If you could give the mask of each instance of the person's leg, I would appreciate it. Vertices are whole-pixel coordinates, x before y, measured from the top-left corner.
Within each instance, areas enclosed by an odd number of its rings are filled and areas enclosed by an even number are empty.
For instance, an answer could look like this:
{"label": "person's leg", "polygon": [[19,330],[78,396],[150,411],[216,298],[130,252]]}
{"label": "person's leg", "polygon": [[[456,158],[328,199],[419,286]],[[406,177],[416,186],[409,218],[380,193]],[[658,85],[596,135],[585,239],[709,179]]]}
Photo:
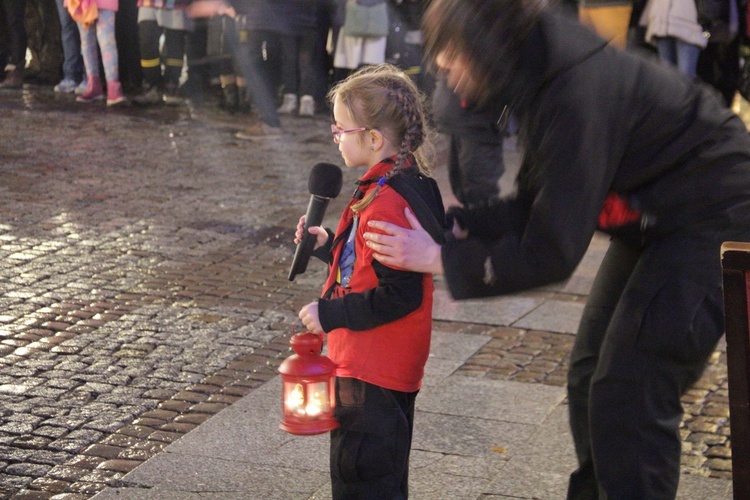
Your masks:
{"label": "person's leg", "polygon": [[180,78],[183,70],[187,32],[185,30],[173,29],[165,29],[165,46],[164,46],[165,60],[164,82],[169,92],[176,93]]}
{"label": "person's leg", "polygon": [[159,27],[155,18],[152,19],[143,19],[138,22],[138,34],[141,57],[140,63],[144,82],[144,88],[149,89],[153,88],[162,89],[162,77],[161,62],[159,50],[159,40],[163,30]]}
{"label": "person's leg", "polygon": [[208,32],[209,20],[206,18],[198,18],[194,20],[194,29],[187,33],[186,45],[185,49],[187,62],[187,78],[181,89],[182,95],[189,98],[199,100],[203,98],[203,95],[209,81],[209,69],[210,61],[207,55]]}
{"label": "person's leg", "polygon": [[82,23],[77,23],[81,42],[81,50],[87,77],[87,84],[86,91],[77,97],[76,101],[83,102],[89,102],[103,99],[103,95],[101,83],[99,63],[99,53],[96,38],[95,27],[84,27]]}
{"label": "person's leg", "polygon": [[283,95],[282,102],[277,111],[280,114],[291,114],[296,112],[298,108],[298,86],[299,82],[298,67],[298,43],[299,37],[294,35],[280,35],[281,49],[281,82],[283,90]]}
{"label": "person's leg", "polygon": [[227,38],[234,40],[233,47],[236,65],[240,74],[245,80],[250,93],[254,109],[263,123],[274,129],[280,128],[281,124],[276,110],[275,99],[263,69],[263,52],[264,32],[249,29],[246,33],[245,42],[239,44],[239,39],[232,37]]}
{"label": "person's leg", "polygon": [[80,46],[80,37],[77,25],[70,15],[66,7],[63,6],[64,0],[56,0],[57,9],[60,21],[61,36],[64,58],[63,67],[63,81],[67,80],[75,84],[69,91],[72,92],[84,76],[83,63]]}
{"label": "person's leg", "polygon": [[37,54],[40,65],[40,72],[36,77],[37,81],[55,84],[59,81],[61,74],[61,69],[64,63],[64,51],[62,46],[61,29],[58,9],[54,0],[27,0],[27,10],[26,17],[27,35],[32,35],[29,26],[29,6],[36,12],[39,26],[37,37],[39,44]]}
{"label": "person's leg", "polygon": [[0,0],[0,27],[4,27],[0,31],[0,83],[5,77],[4,67],[8,63],[10,50],[10,42],[8,34],[5,8],[3,4],[4,0]]}
{"label": "person's leg", "polygon": [[119,67],[118,54],[115,35],[115,11],[100,9],[98,18],[96,24],[96,32],[97,38],[101,51],[102,60],[107,83],[107,105],[112,106],[124,102],[125,98],[122,92],[121,84],[119,78]]}
{"label": "person's leg", "polygon": [[340,427],[331,432],[330,469],[332,484],[332,495],[334,499],[356,498],[365,499],[400,499],[408,497],[408,467],[416,393],[404,393],[389,390],[351,378],[336,378],[336,406],[334,411]]}
{"label": "person's leg", "polygon": [[25,63],[26,52],[28,39],[24,24],[25,18],[26,0],[3,0],[4,7],[6,16],[7,26],[10,42],[10,55],[9,59],[10,63],[22,68]]}
{"label": "person's leg", "polygon": [[[3,0],[3,5],[6,18],[8,35],[10,48],[9,53],[9,67],[4,81],[0,84],[0,88],[6,88],[13,89],[20,88],[23,84],[23,78],[27,45],[27,34],[24,26],[26,1],[24,0]],[[4,66],[0,71],[5,71]]]}
{"label": "person's leg", "polygon": [[299,89],[300,99],[300,109],[299,114],[302,116],[313,116],[316,110],[315,99],[314,97],[320,84],[319,79],[319,75],[320,71],[316,68],[316,53],[318,46],[318,33],[317,29],[304,29],[299,37],[298,64],[300,79]]}
{"label": "person's leg", "polygon": [[568,392],[570,425],[579,466],[569,479],[568,500],[589,500],[598,498],[598,487],[591,447],[589,412],[589,397],[591,380],[599,362],[600,351],[613,314],[639,256],[639,251],[617,239],[613,239],[599,269],[591,290],[580,322],[571,354],[567,388]]}
{"label": "person's leg", "polygon": [[719,243],[696,242],[696,238],[673,235],[650,244],[643,250],[623,291],[605,333],[595,370],[591,379],[589,399],[589,427],[594,468],[600,491],[609,499],[633,498],[674,499],[678,487],[681,444],[679,426],[683,412],[680,398],[699,377],[723,330],[723,318]]}
{"label": "person's leg", "polygon": [[660,59],[673,65],[677,66],[677,59],[676,40],[671,37],[656,37],[657,51]]}
{"label": "person's leg", "polygon": [[96,25],[96,34],[101,52],[105,75],[107,82],[119,82],[119,70],[118,55],[114,28],[115,12],[108,10],[100,10]]}
{"label": "person's leg", "polygon": [[701,47],[678,40],[675,40],[675,45],[677,65],[680,71],[685,74],[691,76],[696,76],[697,66],[701,51]]}

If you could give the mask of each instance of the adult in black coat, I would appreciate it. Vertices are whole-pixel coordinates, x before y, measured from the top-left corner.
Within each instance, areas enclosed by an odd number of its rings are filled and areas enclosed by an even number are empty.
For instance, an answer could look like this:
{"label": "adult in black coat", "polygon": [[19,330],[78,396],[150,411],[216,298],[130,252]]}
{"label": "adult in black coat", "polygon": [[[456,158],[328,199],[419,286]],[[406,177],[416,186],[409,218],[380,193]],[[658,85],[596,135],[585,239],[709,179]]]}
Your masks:
{"label": "adult in black coat", "polygon": [[681,442],[678,427],[682,416],[681,395],[697,380],[723,331],[720,246],[726,240],[750,241],[750,138],[743,122],[722,104],[715,92],[670,68],[611,46],[576,21],[551,10],[544,0],[434,0],[424,18],[426,46],[451,87],[463,97],[479,102],[508,102],[520,122],[519,141],[525,148],[516,197],[486,210],[464,212],[463,217],[477,222],[465,233],[438,246],[411,218],[412,231],[373,221],[369,224],[387,234],[365,234],[380,263],[421,272],[443,273],[452,296],[458,299],[493,296],[543,285],[569,277],[581,260],[597,227],[612,234],[612,241],[591,290],[571,355],[568,388],[571,428],[580,465],[569,482],[569,498],[675,498],[679,479]]}

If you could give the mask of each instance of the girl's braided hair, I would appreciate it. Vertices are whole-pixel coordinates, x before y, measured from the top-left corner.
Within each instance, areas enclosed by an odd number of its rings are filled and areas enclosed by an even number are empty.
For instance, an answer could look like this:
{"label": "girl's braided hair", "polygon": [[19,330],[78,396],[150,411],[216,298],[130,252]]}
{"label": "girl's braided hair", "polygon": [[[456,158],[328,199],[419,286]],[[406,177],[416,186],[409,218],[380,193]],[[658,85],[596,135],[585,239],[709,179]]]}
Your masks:
{"label": "girl's braided hair", "polygon": [[[406,164],[410,155],[414,156],[417,166],[422,174],[429,175],[428,165],[432,155],[432,146],[428,136],[429,132],[423,105],[423,96],[411,78],[393,65],[384,64],[363,68],[335,86],[327,95],[331,105],[338,98],[348,111],[354,123],[361,127],[378,130],[393,144],[399,146],[393,169],[386,174],[385,180],[399,173]],[[353,211],[358,212],[365,208],[374,199],[382,184],[381,181],[376,188],[370,191],[366,197],[351,206]]]}

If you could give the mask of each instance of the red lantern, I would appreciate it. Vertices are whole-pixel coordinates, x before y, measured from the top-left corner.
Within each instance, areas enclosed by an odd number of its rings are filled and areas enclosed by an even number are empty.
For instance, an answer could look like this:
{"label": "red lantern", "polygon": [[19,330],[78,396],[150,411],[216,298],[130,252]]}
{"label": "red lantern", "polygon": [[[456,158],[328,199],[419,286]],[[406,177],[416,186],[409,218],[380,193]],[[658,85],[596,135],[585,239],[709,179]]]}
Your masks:
{"label": "red lantern", "polygon": [[293,335],[289,342],[296,353],[286,359],[279,367],[283,385],[282,396],[282,407],[283,417],[279,427],[289,433],[299,435],[311,435],[324,433],[338,427],[338,423],[332,415],[335,402],[333,373],[336,365],[328,358],[319,354],[323,345],[323,335],[307,332]]}

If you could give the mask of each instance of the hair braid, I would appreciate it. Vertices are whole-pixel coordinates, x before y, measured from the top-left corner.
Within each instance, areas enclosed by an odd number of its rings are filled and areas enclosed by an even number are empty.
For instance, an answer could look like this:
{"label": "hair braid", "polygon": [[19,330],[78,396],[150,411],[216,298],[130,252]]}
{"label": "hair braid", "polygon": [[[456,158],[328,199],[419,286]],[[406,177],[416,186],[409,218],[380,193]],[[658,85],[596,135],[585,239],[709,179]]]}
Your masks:
{"label": "hair braid", "polygon": [[405,87],[402,82],[394,82],[397,86],[389,91],[389,97],[393,99],[398,105],[402,112],[401,113],[405,128],[398,150],[394,167],[389,173],[387,177],[389,178],[398,173],[404,166],[409,156],[417,151],[424,141],[424,126],[421,105],[416,96]]}

